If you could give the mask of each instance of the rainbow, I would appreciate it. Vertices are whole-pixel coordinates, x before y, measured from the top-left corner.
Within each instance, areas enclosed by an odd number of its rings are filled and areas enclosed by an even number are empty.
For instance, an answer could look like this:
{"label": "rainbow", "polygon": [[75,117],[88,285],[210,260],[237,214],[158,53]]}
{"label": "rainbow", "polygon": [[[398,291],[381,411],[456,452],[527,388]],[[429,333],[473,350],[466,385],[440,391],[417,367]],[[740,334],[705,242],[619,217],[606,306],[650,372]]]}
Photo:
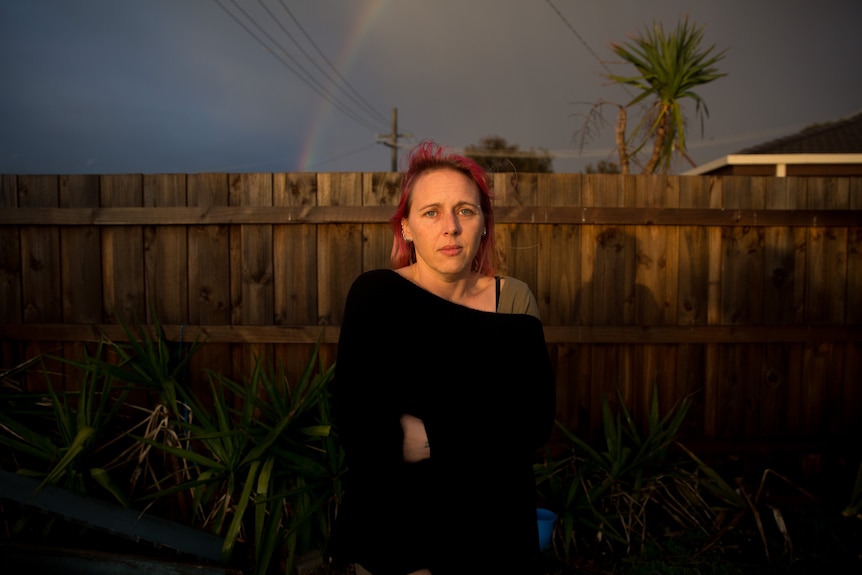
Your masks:
{"label": "rainbow", "polygon": [[[332,61],[341,74],[347,77],[355,55],[389,0],[365,0],[360,9],[360,14],[342,47],[341,53]],[[297,167],[298,171],[309,171],[314,162],[317,144],[327,125],[332,113],[332,108],[328,102],[321,100],[313,114],[313,118],[308,131],[303,139],[303,144]]]}

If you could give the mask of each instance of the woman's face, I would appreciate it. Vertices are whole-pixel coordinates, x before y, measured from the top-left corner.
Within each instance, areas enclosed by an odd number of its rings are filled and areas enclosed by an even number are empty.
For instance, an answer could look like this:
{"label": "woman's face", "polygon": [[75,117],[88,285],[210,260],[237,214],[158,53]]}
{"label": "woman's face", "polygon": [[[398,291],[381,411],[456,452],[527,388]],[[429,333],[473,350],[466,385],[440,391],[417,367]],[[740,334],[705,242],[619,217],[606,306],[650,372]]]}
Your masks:
{"label": "woman's face", "polygon": [[411,194],[411,203],[408,216],[402,220],[402,228],[407,239],[414,243],[416,256],[416,265],[423,266],[423,270],[433,271],[448,279],[457,279],[468,274],[478,251],[483,234],[485,223],[480,206],[480,193],[477,185],[469,177],[455,170],[444,168],[424,173],[415,181]]}

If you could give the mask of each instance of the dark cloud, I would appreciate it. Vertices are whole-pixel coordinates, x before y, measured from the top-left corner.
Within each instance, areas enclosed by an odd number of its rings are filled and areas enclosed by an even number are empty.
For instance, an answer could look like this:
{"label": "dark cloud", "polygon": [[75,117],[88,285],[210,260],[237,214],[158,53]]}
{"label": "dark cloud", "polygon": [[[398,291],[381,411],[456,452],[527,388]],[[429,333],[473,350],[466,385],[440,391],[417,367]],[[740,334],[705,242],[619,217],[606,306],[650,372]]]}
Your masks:
{"label": "dark cloud", "polygon": [[610,125],[589,143],[581,156],[574,138],[590,105],[601,99],[622,102],[629,96],[602,78],[608,68],[618,70],[608,47],[656,21],[671,29],[683,16],[705,26],[705,42],[729,49],[720,67],[728,76],[700,90],[711,112],[701,140],[699,126],[688,136],[692,156],[700,163],[814,123],[840,118],[862,109],[862,36],[856,31],[862,19],[862,4],[855,0],[831,0],[816,10],[801,0],[755,2],[678,0],[585,2],[521,0],[336,0],[304,3],[286,2],[301,28],[283,11],[281,0],[154,0],[146,3],[135,0],[34,0],[0,3],[0,72],[5,82],[0,94],[0,173],[152,172],[336,170],[388,170],[390,151],[376,141],[389,131],[391,110],[396,107],[404,146],[426,137],[457,148],[475,143],[484,136],[498,135],[523,148],[544,148],[556,154],[556,171],[576,171],[607,156],[612,140]]}

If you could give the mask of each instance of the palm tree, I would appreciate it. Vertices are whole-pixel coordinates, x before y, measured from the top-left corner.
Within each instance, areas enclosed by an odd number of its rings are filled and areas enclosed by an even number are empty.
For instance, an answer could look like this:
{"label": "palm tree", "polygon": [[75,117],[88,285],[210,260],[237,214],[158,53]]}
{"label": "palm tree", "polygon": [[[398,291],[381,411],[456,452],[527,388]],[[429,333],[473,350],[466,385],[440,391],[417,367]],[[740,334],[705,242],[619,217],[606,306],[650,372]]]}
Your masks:
{"label": "palm tree", "polygon": [[[669,169],[674,150],[685,156],[685,124],[680,101],[687,98],[695,100],[697,113],[703,131],[703,117],[708,115],[706,104],[694,89],[726,75],[718,72],[714,65],[724,57],[726,51],[714,53],[714,44],[702,50],[703,28],[689,24],[687,17],[669,36],[661,24],[654,24],[652,29],[647,28],[643,36],[633,37],[631,43],[611,43],[611,50],[626,62],[634,65],[638,72],[636,76],[608,75],[613,82],[636,88],[640,92],[631,102],[621,107],[617,125],[617,143],[622,173],[628,173],[629,160],[651,139],[653,143],[651,156],[643,170],[643,174],[653,174],[660,165],[665,170]],[[654,98],[634,133],[645,130],[646,138],[629,153],[625,138],[626,109],[649,98]]]}

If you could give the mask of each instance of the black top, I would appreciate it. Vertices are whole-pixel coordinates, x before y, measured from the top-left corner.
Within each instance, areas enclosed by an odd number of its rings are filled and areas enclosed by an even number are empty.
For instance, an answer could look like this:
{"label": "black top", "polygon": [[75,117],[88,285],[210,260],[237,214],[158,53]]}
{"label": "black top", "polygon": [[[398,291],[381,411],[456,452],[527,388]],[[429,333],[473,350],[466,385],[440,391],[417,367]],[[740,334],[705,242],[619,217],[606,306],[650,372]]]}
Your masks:
{"label": "black top", "polygon": [[[532,315],[483,312],[455,304],[431,294],[391,270],[378,270],[362,274],[354,283],[347,298],[335,370],[335,423],[348,459],[344,498],[332,540],[338,559],[360,563],[374,575],[406,572],[426,567],[434,574],[490,572],[497,567],[507,573],[530,573],[538,556],[535,483],[532,466],[535,450],[546,441],[555,415],[554,380],[540,321]],[[403,462],[400,418],[406,412],[424,420],[431,449],[431,459],[412,464]]]}

